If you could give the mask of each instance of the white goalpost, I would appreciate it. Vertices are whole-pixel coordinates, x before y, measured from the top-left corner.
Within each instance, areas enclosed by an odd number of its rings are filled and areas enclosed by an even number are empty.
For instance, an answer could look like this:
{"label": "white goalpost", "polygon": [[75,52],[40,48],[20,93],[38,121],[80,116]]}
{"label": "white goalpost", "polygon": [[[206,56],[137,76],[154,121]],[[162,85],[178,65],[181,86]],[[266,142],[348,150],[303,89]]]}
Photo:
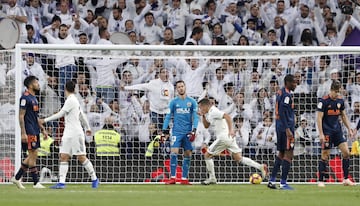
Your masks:
{"label": "white goalpost", "polygon": [[[162,143],[157,141],[157,125],[152,123],[148,106],[147,90],[123,90],[123,86],[147,83],[158,76],[162,67],[168,71],[169,81],[173,84],[178,80],[184,80],[187,85],[187,93],[197,99],[207,96],[214,99],[219,108],[228,113],[233,118],[236,131],[236,140],[242,149],[243,156],[250,157],[260,163],[267,163],[271,171],[276,153],[276,135],[274,131],[274,99],[277,89],[283,86],[283,77],[289,73],[294,74],[299,83],[293,95],[296,115],[296,144],[295,155],[288,180],[293,183],[310,183],[317,180],[318,162],[320,155],[320,147],[316,125],[316,108],[318,99],[328,92],[328,84],[331,79],[339,79],[343,84],[344,89],[342,93],[346,103],[346,112],[354,129],[360,118],[360,47],[330,47],[220,46],[176,46],[154,45],[57,45],[17,44],[15,50],[0,50],[0,91],[1,95],[0,108],[0,184],[9,182],[11,176],[20,166],[22,158],[27,154],[21,151],[20,127],[18,122],[19,98],[24,90],[23,78],[31,73],[32,66],[39,65],[46,75],[40,78],[41,90],[37,97],[40,104],[40,116],[45,117],[59,109],[62,100],[61,79],[66,77],[75,81],[77,85],[77,96],[89,120],[94,134],[106,124],[112,124],[115,131],[121,135],[121,140],[118,144],[117,152],[104,156],[97,150],[101,145],[92,137],[86,137],[88,158],[92,161],[100,182],[115,183],[133,183],[162,182],[170,178],[169,159],[169,142]],[[261,172],[234,162],[229,153],[225,151],[214,158],[216,176],[219,183],[247,183],[251,174]],[[58,150],[64,124],[62,120],[45,125],[54,141],[51,145],[50,153],[39,157],[37,165],[44,182],[56,181],[58,170]],[[189,176],[190,182],[200,182],[207,177],[205,162],[201,152],[203,146],[211,144],[215,137],[212,129],[206,130],[198,125],[197,138],[194,143],[194,151],[191,161]],[[329,164],[327,181],[337,183],[342,182],[341,156],[338,150],[333,148]],[[67,182],[74,183],[89,182],[90,178],[74,157],[70,164]],[[351,155],[350,172],[351,178],[356,182],[360,181],[360,163],[359,154]],[[61,71],[57,66],[60,57],[75,58],[76,72]],[[203,75],[202,82],[192,82],[192,75]],[[179,154],[179,165],[176,176],[180,177],[182,156]],[[24,175],[23,182],[31,181],[31,177]],[[354,140],[347,139],[350,150]],[[347,137],[346,127],[343,134]]]}

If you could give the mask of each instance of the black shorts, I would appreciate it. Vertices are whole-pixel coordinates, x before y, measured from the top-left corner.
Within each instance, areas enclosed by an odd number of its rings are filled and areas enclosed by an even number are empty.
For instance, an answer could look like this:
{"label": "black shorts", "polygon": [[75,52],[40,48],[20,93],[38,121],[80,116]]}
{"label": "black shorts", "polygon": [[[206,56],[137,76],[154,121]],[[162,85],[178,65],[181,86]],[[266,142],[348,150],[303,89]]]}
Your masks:
{"label": "black shorts", "polygon": [[287,151],[291,151],[294,150],[294,145],[295,141],[294,136],[291,138],[287,138],[286,133],[286,131],[280,131],[278,130],[276,131],[277,135],[277,150],[281,152]]}
{"label": "black shorts", "polygon": [[35,150],[39,148],[40,148],[40,135],[29,135],[28,133],[27,138],[27,143],[22,143],[22,150],[24,151],[31,150]]}
{"label": "black shorts", "polygon": [[332,147],[336,147],[342,143],[347,141],[344,137],[342,132],[335,132],[333,133],[327,133],[329,134],[324,133],[325,139],[325,140],[322,145],[322,149],[326,149],[324,150],[331,149]]}

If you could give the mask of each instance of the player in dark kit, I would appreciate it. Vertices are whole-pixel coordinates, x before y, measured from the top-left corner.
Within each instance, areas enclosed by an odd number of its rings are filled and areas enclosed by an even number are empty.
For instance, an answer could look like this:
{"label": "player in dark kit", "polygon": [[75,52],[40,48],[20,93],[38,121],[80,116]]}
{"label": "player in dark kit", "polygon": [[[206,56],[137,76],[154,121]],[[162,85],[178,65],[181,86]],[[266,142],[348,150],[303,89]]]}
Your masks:
{"label": "player in dark kit", "polygon": [[294,131],[295,123],[294,106],[291,91],[294,91],[297,83],[293,75],[290,74],[285,76],[284,80],[285,86],[277,92],[276,99],[275,113],[276,117],[276,123],[277,145],[278,154],[275,160],[274,166],[267,186],[272,189],[277,189],[275,184],[278,171],[281,167],[282,169],[280,185],[280,189],[288,190],[292,190],[293,188],[287,184],[287,176],[290,169],[291,163],[293,157],[294,143]]}
{"label": "player in dark kit", "polygon": [[38,155],[37,150],[40,146],[40,128],[42,129],[45,139],[47,138],[47,134],[45,129],[38,123],[38,119],[39,105],[35,93],[40,90],[38,79],[34,76],[29,76],[24,80],[24,84],[27,89],[23,94],[20,99],[19,124],[20,122],[21,133],[22,151],[28,151],[28,155],[21,164],[21,167],[16,174],[11,180],[19,189],[25,189],[25,187],[21,184],[20,179],[27,170],[29,169],[31,173],[34,185],[33,184],[33,188],[39,189],[46,188],[39,183],[38,175],[38,171],[36,165],[36,160]]}
{"label": "player in dark kit", "polygon": [[320,100],[317,107],[317,125],[319,133],[320,142],[322,146],[321,158],[319,162],[319,178],[318,187],[325,187],[324,180],[324,174],[326,173],[326,169],[330,153],[331,146],[337,146],[340,150],[342,154],[343,158],[342,162],[342,166],[344,177],[343,184],[347,186],[351,186],[356,185],[348,178],[349,170],[349,163],[350,153],[348,147],[347,140],[344,138],[341,125],[339,119],[339,115],[342,121],[348,130],[350,138],[354,137],[353,136],[353,131],[350,126],[350,123],[347,116],[345,112],[344,100],[340,96],[341,83],[335,79],[331,85],[330,93],[322,98]]}

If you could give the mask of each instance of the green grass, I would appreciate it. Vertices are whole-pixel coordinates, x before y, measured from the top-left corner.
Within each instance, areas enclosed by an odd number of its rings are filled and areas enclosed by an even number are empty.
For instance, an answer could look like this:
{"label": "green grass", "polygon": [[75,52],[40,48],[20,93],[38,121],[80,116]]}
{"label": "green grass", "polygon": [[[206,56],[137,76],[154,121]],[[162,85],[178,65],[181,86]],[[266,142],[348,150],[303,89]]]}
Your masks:
{"label": "green grass", "polygon": [[67,188],[63,190],[53,190],[49,189],[37,190],[33,189],[30,185],[25,185],[27,190],[19,190],[13,185],[0,185],[0,206],[7,206],[25,205],[38,206],[53,206],[57,205],[66,206],[89,206],[93,205],[102,206],[109,206],[113,205],[122,206],[130,205],[141,206],[148,206],[153,205],[160,206],[164,205],[171,206],[201,206],[218,205],[216,206],[245,205],[257,205],[272,206],[289,205],[293,206],[330,205],[357,205],[360,201],[360,186],[346,187],[339,185],[329,185],[325,188],[319,188],[315,185],[294,185],[295,191],[270,190],[264,185],[255,185],[243,184],[241,185],[213,185],[209,186],[195,185],[190,186],[176,185],[169,186],[165,185],[100,185],[100,188],[96,190],[90,188],[90,185],[67,185]]}

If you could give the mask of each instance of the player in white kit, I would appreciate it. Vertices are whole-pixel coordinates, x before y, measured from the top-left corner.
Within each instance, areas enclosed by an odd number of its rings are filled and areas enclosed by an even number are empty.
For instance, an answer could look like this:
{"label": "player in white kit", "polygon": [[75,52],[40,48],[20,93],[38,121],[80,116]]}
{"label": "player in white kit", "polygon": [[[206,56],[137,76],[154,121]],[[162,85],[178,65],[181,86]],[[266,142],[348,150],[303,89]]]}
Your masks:
{"label": "player in white kit", "polygon": [[216,139],[208,148],[204,155],[207,171],[208,169],[209,176],[206,180],[202,181],[202,185],[216,184],[216,180],[214,168],[214,163],[212,157],[221,153],[222,151],[227,150],[231,152],[233,158],[236,162],[241,163],[256,168],[260,170],[264,179],[268,173],[268,169],[266,164],[260,164],[247,157],[242,157],[242,151],[237,144],[234,137],[235,133],[233,129],[233,125],[232,120],[230,116],[213,105],[212,106],[210,102],[206,97],[198,102],[199,113],[202,117],[202,121],[205,128],[209,128],[210,125],[214,125],[215,131]]}
{"label": "player in white kit", "polygon": [[65,126],[59,152],[60,154],[59,178],[59,182],[55,185],[49,188],[56,189],[65,189],[65,183],[66,177],[69,167],[69,161],[72,155],[76,155],[78,160],[83,166],[89,174],[91,178],[92,182],[92,188],[97,188],[99,183],[99,182],[91,162],[86,156],[85,137],[83,127],[83,125],[86,131],[86,135],[91,136],[91,131],[90,126],[81,108],[78,100],[74,93],[75,91],[75,84],[72,80],[65,83],[65,92],[66,100],[61,110],[57,113],[40,121],[42,123],[55,120],[65,116]]}

